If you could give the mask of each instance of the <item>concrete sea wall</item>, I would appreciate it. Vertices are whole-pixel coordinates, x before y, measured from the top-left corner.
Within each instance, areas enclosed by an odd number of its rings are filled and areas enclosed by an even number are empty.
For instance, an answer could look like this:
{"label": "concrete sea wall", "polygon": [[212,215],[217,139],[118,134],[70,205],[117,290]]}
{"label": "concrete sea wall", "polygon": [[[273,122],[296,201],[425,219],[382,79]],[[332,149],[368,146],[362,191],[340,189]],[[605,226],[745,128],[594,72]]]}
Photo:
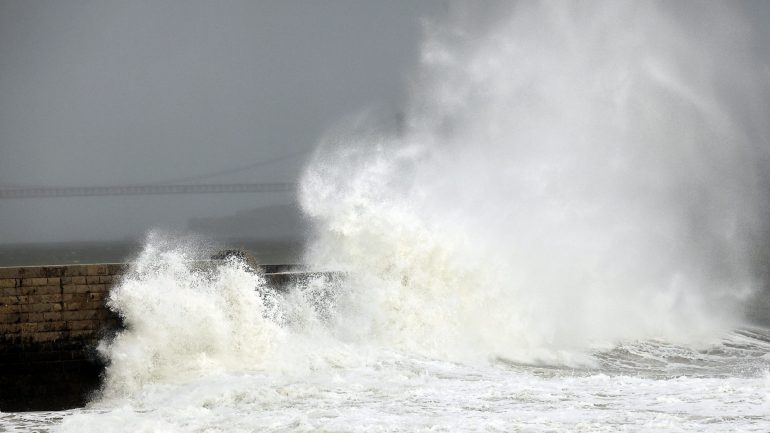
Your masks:
{"label": "concrete sea wall", "polygon": [[[96,352],[98,341],[121,328],[120,319],[106,308],[105,301],[111,288],[129,268],[127,264],[88,264],[80,265],[0,268],[0,411],[55,410],[82,406],[98,388],[104,364]],[[294,265],[266,265],[260,267],[269,283],[278,289],[306,273]]]}

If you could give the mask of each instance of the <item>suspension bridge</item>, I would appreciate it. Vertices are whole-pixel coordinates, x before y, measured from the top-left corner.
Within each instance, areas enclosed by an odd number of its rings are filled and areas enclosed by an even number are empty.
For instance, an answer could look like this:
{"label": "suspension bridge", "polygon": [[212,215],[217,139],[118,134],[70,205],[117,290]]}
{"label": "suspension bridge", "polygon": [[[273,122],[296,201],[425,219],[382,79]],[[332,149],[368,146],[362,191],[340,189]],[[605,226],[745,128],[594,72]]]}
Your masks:
{"label": "suspension bridge", "polygon": [[190,194],[231,193],[270,193],[291,192],[296,190],[296,184],[292,183],[233,183],[229,184],[215,184],[141,185],[131,185],[76,187],[0,187],[0,199],[10,199],[60,197],[111,196],[134,195]]}
{"label": "suspension bridge", "polygon": [[298,184],[289,182],[228,183],[218,183],[202,182],[210,179],[252,170],[263,166],[275,164],[303,156],[311,151],[305,149],[273,158],[260,160],[255,162],[226,169],[192,176],[180,177],[149,183],[126,185],[94,186],[56,186],[34,185],[0,185],[0,199],[50,198],[57,197],[118,196],[137,195],[207,194],[220,193],[290,193],[296,191]]}
{"label": "suspension bridge", "polygon": [[213,172],[184,177],[180,177],[149,183],[126,185],[94,186],[57,186],[35,185],[0,185],[0,199],[50,198],[57,197],[119,196],[138,195],[204,194],[223,193],[290,193],[296,191],[297,183],[287,182],[224,183],[216,183],[204,182],[210,179],[243,172],[293,159],[309,153],[309,150],[301,150],[272,158]]}

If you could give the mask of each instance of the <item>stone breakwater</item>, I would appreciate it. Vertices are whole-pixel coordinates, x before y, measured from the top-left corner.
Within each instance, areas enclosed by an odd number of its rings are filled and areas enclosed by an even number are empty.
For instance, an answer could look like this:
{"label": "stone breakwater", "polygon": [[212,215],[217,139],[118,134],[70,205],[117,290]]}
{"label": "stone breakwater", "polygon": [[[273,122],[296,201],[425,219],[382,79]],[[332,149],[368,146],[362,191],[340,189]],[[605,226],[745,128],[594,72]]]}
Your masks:
{"label": "stone breakwater", "polygon": [[[0,411],[55,410],[83,406],[98,387],[104,366],[96,351],[98,341],[121,328],[120,318],[106,308],[105,301],[110,290],[128,268],[126,263],[0,268]],[[308,274],[296,265],[261,265],[260,269],[269,283],[279,289],[297,278]]]}

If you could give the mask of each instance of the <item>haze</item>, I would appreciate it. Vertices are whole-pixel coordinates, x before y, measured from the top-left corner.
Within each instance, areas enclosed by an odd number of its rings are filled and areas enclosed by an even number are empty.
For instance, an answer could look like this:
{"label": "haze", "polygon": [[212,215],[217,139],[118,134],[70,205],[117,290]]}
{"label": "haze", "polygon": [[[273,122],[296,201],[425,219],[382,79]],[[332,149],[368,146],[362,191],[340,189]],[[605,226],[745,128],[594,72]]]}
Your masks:
{"label": "haze", "polygon": [[[442,13],[447,8],[443,1],[410,1],[364,2],[353,0],[315,1],[24,1],[0,0],[0,187],[29,186],[92,186],[148,184],[192,178],[185,183],[295,182],[305,162],[325,130],[344,117],[365,110],[375,112],[386,122],[395,122],[418,57],[422,18]],[[298,211],[292,215],[293,193],[247,193],[101,197],[0,199],[0,243],[18,243],[136,239],[152,228],[208,231],[212,234],[270,238],[303,235]],[[220,228],[237,218],[255,218],[253,226],[232,231]]]}

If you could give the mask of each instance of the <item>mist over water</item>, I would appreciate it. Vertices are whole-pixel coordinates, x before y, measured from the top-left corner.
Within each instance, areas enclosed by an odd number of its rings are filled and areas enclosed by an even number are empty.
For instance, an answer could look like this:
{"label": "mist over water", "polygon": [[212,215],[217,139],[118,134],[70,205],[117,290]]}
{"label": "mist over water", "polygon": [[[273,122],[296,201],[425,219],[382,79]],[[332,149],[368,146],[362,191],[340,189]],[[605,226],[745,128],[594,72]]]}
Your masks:
{"label": "mist over water", "polygon": [[307,255],[308,262],[351,272],[347,285],[359,314],[354,328],[427,353],[481,354],[527,360],[570,361],[562,353],[630,340],[656,338],[682,342],[706,342],[742,322],[744,305],[764,288],[756,268],[757,252],[767,243],[767,152],[765,83],[748,47],[751,35],[739,12],[722,4],[706,3],[689,17],[669,4],[650,2],[523,2],[501,12],[490,27],[481,29],[463,13],[444,25],[430,26],[405,131],[400,137],[374,132],[360,119],[331,133],[305,174],[300,195],[304,209],[316,222],[317,236]]}

